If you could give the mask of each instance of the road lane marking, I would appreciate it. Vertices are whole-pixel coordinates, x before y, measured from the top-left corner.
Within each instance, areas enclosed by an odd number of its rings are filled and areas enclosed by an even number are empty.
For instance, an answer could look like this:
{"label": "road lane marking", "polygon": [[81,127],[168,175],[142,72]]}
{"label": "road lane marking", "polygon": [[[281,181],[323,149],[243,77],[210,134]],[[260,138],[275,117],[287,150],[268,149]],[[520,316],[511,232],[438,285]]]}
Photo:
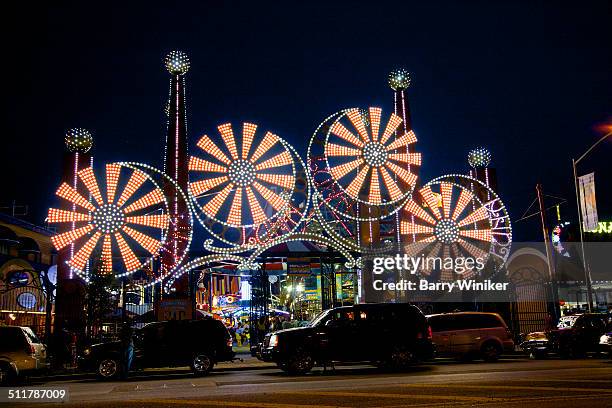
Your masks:
{"label": "road lane marking", "polygon": [[266,408],[311,408],[315,407],[320,408],[354,408],[350,406],[331,405],[320,405],[316,404],[312,405],[277,403],[230,401],[226,400],[180,399],[147,399],[145,400],[133,400],[129,402],[141,403],[145,401],[148,403],[159,403],[176,404],[181,406],[192,405],[196,405],[226,407],[243,407]]}
{"label": "road lane marking", "polygon": [[517,390],[549,391],[587,392],[598,391],[608,393],[612,393],[612,389],[602,388],[589,388],[567,387],[534,386],[503,385],[474,385],[458,384],[436,383],[415,383],[411,384],[398,384],[398,386],[408,388],[446,388],[469,389],[484,389]]}
{"label": "road lane marking", "polygon": [[[489,403],[479,404],[479,406],[488,406],[492,403],[494,407],[497,407],[511,403],[514,408],[517,403],[524,402],[535,403],[539,401],[543,402],[564,401],[568,401],[572,402],[580,400],[581,401],[594,399],[598,400],[602,397],[598,395],[583,395],[581,396],[573,396],[568,400],[567,396],[537,397],[530,397],[526,398],[516,397],[512,397],[504,398],[500,401],[493,401]],[[411,403],[410,407],[433,408],[440,408],[440,403],[431,403],[413,404]],[[387,405],[371,408],[406,408],[405,404],[400,405]],[[474,406],[469,402],[456,402],[455,406]]]}
{"label": "road lane marking", "polygon": [[565,378],[563,379],[540,379],[518,380],[510,380],[513,381],[525,381],[546,382],[574,382],[597,383],[608,383],[612,382],[612,379],[571,379]]}
{"label": "road lane marking", "polygon": [[344,397],[361,397],[384,398],[407,399],[429,399],[436,400],[459,401],[482,402],[504,401],[504,398],[487,397],[465,396],[436,395],[418,394],[397,394],[381,393],[359,392],[327,391],[314,391],[278,391],[273,394],[303,395],[331,396]]}

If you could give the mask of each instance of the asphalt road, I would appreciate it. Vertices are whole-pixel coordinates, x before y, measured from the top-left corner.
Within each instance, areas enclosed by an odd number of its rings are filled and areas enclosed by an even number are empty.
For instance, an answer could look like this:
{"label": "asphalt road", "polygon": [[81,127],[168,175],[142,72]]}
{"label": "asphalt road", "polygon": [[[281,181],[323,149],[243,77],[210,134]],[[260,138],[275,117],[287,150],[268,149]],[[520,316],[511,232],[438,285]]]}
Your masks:
{"label": "asphalt road", "polygon": [[193,378],[185,371],[159,374],[143,373],[123,382],[99,382],[92,380],[76,380],[47,382],[43,386],[66,387],[70,392],[70,402],[62,404],[26,403],[10,404],[16,407],[44,407],[48,406],[77,407],[203,407],[303,408],[310,407],[401,407],[476,406],[536,408],[553,407],[612,407],[612,360],[592,358],[579,360],[530,360],[516,357],[495,363],[440,361],[415,367],[400,373],[383,371],[365,366],[336,367],[335,371],[316,369],[308,375],[299,377],[288,376],[275,369],[266,368],[217,372],[203,378]]}

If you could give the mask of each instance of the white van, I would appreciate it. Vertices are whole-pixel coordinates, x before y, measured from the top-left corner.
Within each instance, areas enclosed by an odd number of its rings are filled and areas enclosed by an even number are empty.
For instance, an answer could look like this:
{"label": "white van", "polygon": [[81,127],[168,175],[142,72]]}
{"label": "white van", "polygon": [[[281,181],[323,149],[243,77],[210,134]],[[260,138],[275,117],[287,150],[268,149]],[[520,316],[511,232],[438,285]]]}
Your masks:
{"label": "white van", "polygon": [[486,361],[496,361],[503,352],[510,352],[515,348],[512,334],[501,316],[496,313],[472,312],[457,312],[440,314],[428,315],[427,318],[432,330],[433,339],[436,349],[436,356],[458,357],[467,356],[476,356],[482,358]]}

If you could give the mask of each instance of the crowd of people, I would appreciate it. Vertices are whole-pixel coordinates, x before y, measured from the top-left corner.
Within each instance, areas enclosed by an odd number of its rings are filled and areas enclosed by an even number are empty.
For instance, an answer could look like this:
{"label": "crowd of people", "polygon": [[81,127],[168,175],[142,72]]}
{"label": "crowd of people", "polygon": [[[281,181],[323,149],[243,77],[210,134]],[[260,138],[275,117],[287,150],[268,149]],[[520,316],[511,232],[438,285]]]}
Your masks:
{"label": "crowd of people", "polygon": [[270,318],[262,317],[250,325],[248,321],[243,321],[239,320],[226,322],[226,326],[236,345],[239,347],[250,345],[251,342],[255,343],[262,340],[252,340],[252,336],[262,337],[266,333],[299,326],[300,325],[298,321],[292,321],[282,316],[271,316]]}
{"label": "crowd of people", "polygon": [[237,346],[240,347],[244,344],[248,344],[250,340],[250,327],[248,323],[239,321],[235,325],[231,325],[227,328],[229,332]]}

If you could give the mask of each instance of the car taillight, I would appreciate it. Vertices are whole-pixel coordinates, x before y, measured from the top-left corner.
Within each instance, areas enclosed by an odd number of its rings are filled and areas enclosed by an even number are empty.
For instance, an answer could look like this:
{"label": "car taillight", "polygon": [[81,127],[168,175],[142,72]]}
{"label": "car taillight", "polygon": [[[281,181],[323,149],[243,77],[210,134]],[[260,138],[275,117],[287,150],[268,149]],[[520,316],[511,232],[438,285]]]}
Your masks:
{"label": "car taillight", "polygon": [[29,352],[31,355],[35,355],[36,354],[36,350],[34,346],[35,345],[29,344]]}
{"label": "car taillight", "polygon": [[[432,331],[430,325],[429,327],[428,325],[427,330],[425,333],[425,338],[427,339],[431,339],[432,337]],[[417,335],[417,339],[421,339],[424,337],[424,333],[422,332],[418,332]]]}
{"label": "car taillight", "polygon": [[231,336],[226,340],[226,345],[231,348],[233,345],[233,340]]}
{"label": "car taillight", "polygon": [[278,336],[274,334],[270,336],[269,342],[269,346],[272,347],[277,347],[279,342]]}

